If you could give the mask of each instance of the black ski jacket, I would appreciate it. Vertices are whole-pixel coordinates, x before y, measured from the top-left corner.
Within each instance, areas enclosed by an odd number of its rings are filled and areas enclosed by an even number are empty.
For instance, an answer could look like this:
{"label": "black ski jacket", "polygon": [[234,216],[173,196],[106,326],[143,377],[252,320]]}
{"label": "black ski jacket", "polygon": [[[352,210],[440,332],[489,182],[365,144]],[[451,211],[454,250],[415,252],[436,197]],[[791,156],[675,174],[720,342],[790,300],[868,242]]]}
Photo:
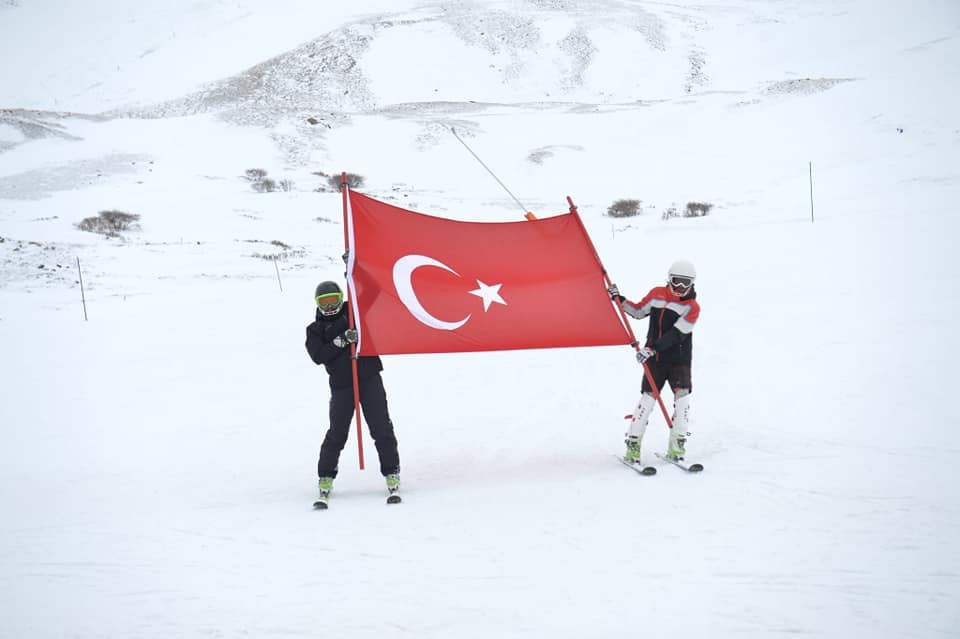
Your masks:
{"label": "black ski jacket", "polygon": [[645,346],[652,348],[657,352],[656,361],[667,364],[691,364],[693,343],[692,332],[700,313],[700,307],[696,299],[695,288],[683,297],[676,296],[667,286],[654,287],[641,301],[635,303],[624,299],[620,305],[628,315],[637,319],[650,318]]}
{"label": "black ski jacket", "polygon": [[[306,348],[311,359],[318,365],[323,364],[329,376],[330,389],[352,388],[352,370],[349,346],[342,348],[335,345],[332,341],[348,329],[349,302],[345,302],[338,314],[332,317],[324,317],[317,308],[315,321],[306,327]],[[358,379],[361,385],[364,381],[378,374],[383,370],[382,362],[378,356],[363,356],[358,358]]]}

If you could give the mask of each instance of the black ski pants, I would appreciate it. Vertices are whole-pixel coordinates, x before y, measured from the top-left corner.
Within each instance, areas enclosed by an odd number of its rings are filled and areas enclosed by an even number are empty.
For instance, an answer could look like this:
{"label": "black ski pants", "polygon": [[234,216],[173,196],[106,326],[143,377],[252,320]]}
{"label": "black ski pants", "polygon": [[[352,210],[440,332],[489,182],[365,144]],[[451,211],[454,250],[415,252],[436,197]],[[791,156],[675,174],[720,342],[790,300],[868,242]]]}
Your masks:
{"label": "black ski pants", "polygon": [[[646,363],[656,384],[658,392],[662,390],[665,382],[669,382],[671,388],[675,393],[677,389],[689,389],[692,393],[691,365],[687,363],[663,363],[650,359]],[[642,392],[652,393],[652,388],[645,374],[642,383]]]}
{"label": "black ski pants", "polygon": [[[398,446],[391,420],[389,416],[385,391],[381,375],[378,373],[359,382],[361,408],[379,457],[381,475],[385,476],[399,472]],[[318,477],[336,477],[338,470],[338,460],[348,438],[355,407],[352,387],[332,389],[329,410],[329,426],[321,447],[318,464]]]}

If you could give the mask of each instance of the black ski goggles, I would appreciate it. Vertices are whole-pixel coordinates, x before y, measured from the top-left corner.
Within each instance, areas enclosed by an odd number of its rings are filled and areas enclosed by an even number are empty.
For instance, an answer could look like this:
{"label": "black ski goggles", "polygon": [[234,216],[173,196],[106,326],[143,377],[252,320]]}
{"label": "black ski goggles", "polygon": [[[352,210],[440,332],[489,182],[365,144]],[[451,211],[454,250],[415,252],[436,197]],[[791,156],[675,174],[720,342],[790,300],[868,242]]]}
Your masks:
{"label": "black ski goggles", "polygon": [[687,291],[692,287],[694,282],[693,278],[673,275],[669,279],[669,283],[671,287],[678,290]]}

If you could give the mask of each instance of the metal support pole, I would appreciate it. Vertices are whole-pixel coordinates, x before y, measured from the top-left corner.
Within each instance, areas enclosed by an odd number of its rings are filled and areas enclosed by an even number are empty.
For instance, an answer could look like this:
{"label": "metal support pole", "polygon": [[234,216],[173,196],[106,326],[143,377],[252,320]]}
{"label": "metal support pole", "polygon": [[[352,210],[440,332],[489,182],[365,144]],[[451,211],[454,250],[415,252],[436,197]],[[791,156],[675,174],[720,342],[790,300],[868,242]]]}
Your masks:
{"label": "metal support pole", "polygon": [[82,274],[79,257],[77,257],[77,262],[79,281],[81,292],[82,302],[84,314],[84,320],[88,321],[87,309],[86,307],[84,287],[82,278]]}

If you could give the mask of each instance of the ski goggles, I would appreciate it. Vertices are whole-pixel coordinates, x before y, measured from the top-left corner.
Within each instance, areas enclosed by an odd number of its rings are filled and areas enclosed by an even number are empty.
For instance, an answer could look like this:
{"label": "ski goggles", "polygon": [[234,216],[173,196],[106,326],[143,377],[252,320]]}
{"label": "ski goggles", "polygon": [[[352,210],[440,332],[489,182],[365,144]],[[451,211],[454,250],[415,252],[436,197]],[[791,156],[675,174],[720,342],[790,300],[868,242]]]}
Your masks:
{"label": "ski goggles", "polygon": [[680,276],[671,276],[669,281],[670,286],[675,289],[686,291],[692,287],[694,282],[693,278]]}
{"label": "ski goggles", "polygon": [[315,302],[320,309],[328,311],[337,309],[343,302],[343,292],[332,292],[319,295],[315,297]]}

